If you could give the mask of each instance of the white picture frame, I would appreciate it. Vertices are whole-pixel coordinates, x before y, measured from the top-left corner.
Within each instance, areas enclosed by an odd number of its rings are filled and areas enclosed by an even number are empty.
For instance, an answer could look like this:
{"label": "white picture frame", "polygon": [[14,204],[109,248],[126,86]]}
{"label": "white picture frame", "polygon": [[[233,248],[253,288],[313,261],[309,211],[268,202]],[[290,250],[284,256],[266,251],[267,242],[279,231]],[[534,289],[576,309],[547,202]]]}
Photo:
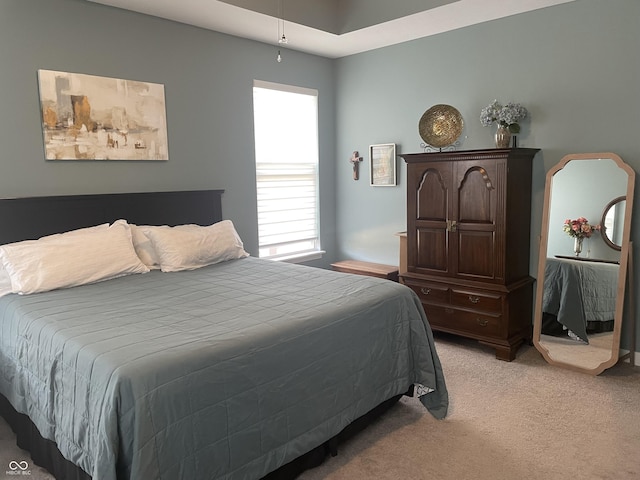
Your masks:
{"label": "white picture frame", "polygon": [[370,186],[396,186],[397,182],[396,163],[397,163],[396,154],[396,143],[387,143],[381,144],[370,145],[369,150],[370,182]]}

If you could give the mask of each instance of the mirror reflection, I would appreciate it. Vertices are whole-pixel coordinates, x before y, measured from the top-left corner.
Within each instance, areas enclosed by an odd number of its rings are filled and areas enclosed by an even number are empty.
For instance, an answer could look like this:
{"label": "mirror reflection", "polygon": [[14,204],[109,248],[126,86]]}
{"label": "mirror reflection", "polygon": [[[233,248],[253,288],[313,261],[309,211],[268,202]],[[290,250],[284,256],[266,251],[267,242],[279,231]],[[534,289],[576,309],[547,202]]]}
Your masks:
{"label": "mirror reflection", "polygon": [[621,249],[625,210],[626,204],[626,196],[621,196],[612,200],[605,208],[602,216],[601,225],[601,232],[605,243],[610,247],[616,250],[620,251]]}
{"label": "mirror reflection", "polygon": [[592,373],[600,373],[602,366],[617,361],[622,314],[624,283],[626,272],[626,258],[621,265],[625,233],[628,241],[628,224],[625,197],[633,186],[633,171],[614,154],[596,154],[567,156],[547,175],[543,236],[541,244],[534,330],[534,343],[548,362]]}

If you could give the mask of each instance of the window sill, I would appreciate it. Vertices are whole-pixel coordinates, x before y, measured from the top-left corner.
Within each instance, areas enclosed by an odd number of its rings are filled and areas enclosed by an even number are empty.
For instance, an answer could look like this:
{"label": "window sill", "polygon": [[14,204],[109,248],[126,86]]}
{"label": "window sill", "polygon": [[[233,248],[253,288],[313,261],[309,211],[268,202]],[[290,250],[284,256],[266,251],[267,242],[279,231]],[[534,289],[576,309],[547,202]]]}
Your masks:
{"label": "window sill", "polygon": [[317,251],[295,254],[279,257],[266,257],[266,259],[290,263],[300,263],[313,260],[320,259],[326,252],[322,250]]}

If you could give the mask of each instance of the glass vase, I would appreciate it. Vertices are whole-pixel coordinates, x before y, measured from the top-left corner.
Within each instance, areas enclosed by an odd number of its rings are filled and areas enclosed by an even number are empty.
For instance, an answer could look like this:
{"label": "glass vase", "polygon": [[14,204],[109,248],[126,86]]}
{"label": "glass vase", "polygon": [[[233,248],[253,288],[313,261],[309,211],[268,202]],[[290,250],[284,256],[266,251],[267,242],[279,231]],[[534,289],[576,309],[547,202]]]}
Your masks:
{"label": "glass vase", "polygon": [[579,257],[582,251],[583,242],[583,238],[581,237],[575,237],[574,240],[574,251],[576,256]]}
{"label": "glass vase", "polygon": [[508,126],[499,125],[496,132],[495,137],[496,148],[502,148],[502,149],[510,147],[511,135]]}

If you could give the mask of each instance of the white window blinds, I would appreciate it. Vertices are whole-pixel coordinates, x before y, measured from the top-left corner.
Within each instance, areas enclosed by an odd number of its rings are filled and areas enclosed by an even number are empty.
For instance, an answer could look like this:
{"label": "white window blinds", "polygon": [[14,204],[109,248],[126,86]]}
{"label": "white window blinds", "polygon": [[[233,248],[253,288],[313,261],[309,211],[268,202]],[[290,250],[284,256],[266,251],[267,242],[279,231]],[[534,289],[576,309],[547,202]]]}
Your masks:
{"label": "white window blinds", "polygon": [[277,84],[255,81],[253,90],[254,104],[254,120],[259,248],[259,257],[264,258],[285,259],[320,251],[318,219],[318,147],[317,124],[317,91]]}

